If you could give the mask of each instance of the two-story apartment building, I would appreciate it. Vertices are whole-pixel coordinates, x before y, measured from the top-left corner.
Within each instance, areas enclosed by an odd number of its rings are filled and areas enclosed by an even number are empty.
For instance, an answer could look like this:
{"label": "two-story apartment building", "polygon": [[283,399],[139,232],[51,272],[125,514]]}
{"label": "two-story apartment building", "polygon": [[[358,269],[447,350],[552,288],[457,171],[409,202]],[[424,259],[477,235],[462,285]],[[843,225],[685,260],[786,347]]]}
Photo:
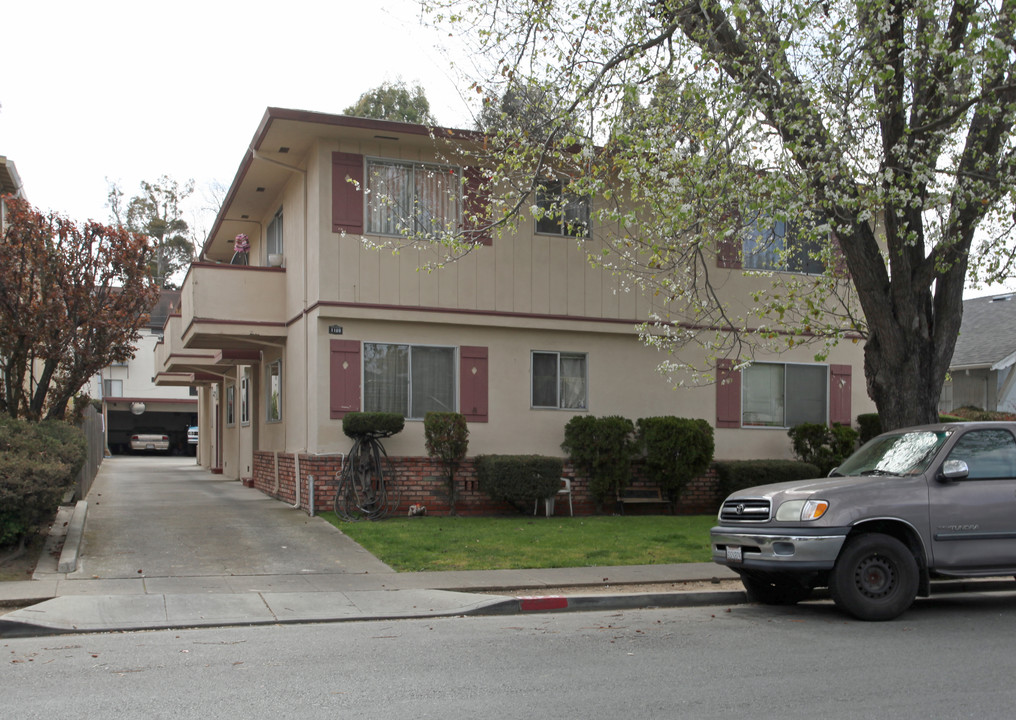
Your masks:
{"label": "two-story apartment building", "polygon": [[[717,368],[726,383],[674,390],[656,368],[664,357],[641,343],[634,329],[654,309],[649,295],[624,291],[610,272],[592,266],[564,223],[547,218],[524,220],[514,234],[482,241],[465,258],[433,272],[419,271],[431,258],[426,250],[380,251],[363,242],[398,237],[400,221],[391,208],[394,197],[417,222],[453,222],[469,199],[448,190],[467,186],[470,169],[447,164],[427,127],[269,107],[249,146],[203,249],[183,283],[179,311],[171,316],[156,352],[157,382],[199,385],[200,463],[295,504],[326,499],[341,457],[352,445],[342,432],[342,416],[353,410],[402,412],[408,420],[403,432],[386,440],[387,452],[417,484],[439,473],[418,460],[426,456],[422,418],[430,410],[462,412],[469,424],[469,454],[528,453],[562,456],[563,427],[576,412],[637,418],[664,415],[704,418],[715,426],[717,459],[790,457],[786,426],[806,420],[850,423],[854,414],[872,409],[861,381],[861,345],[848,342],[832,350],[827,363],[814,363],[814,350],[803,348],[762,359],[746,371]],[[740,303],[758,281],[720,258],[716,270],[730,275],[719,285]],[[248,236],[250,252],[236,253],[235,237]]]}

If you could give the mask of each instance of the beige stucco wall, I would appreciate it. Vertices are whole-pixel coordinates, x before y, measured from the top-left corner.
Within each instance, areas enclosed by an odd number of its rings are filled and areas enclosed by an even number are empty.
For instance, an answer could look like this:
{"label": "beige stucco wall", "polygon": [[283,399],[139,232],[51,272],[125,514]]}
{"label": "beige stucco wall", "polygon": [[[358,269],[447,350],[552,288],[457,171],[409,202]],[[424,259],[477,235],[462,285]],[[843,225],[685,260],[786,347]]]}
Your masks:
{"label": "beige stucco wall", "polygon": [[[345,340],[488,347],[490,423],[470,423],[470,454],[531,452],[559,455],[564,426],[575,411],[530,410],[530,351],[574,351],[588,353],[589,414],[620,414],[632,419],[663,414],[702,418],[715,425],[715,386],[675,388],[655,369],[665,356],[640,345],[632,327],[653,309],[646,295],[622,289],[617,278],[588,264],[585,252],[599,248],[595,235],[580,248],[572,238],[535,234],[532,219],[523,218],[515,235],[498,239],[444,268],[430,273],[419,269],[436,256],[413,249],[394,254],[365,247],[361,238],[331,232],[331,152],[340,151],[370,156],[438,162],[427,138],[404,137],[397,142],[374,139],[316,140],[306,156],[284,158],[292,167],[261,215],[249,219],[252,264],[265,265],[265,231],[275,212],[283,208],[285,272],[206,267],[194,269],[185,281],[179,331],[185,338],[200,331],[208,344],[229,337],[230,347],[259,348],[263,362],[250,368],[251,426],[240,426],[238,369],[226,370],[237,387],[236,425],[224,427],[225,390],[219,387],[223,473],[230,478],[249,476],[255,449],[319,453],[347,451],[351,442],[341,433],[341,421],[329,419],[329,324],[342,325]],[[790,457],[785,429],[716,429],[716,458]],[[710,274],[736,315],[741,314],[752,289],[768,285],[767,279],[711,266]],[[833,350],[826,362],[853,365],[852,414],[874,410],[864,391],[860,346],[848,342]],[[264,395],[265,364],[278,357],[283,357],[283,417],[280,423],[265,423]],[[385,444],[392,455],[424,455],[422,421],[408,421],[405,431]],[[771,360],[811,363],[815,348],[800,347]]]}
{"label": "beige stucco wall", "polygon": [[[498,327],[473,322],[468,325],[451,322],[433,324],[402,320],[323,318],[318,321],[322,343],[318,344],[316,386],[319,390],[316,452],[337,452],[347,450],[351,442],[341,433],[341,421],[328,419],[327,390],[329,386],[327,323],[342,324],[345,340],[438,345],[481,345],[489,351],[489,423],[470,423],[470,453],[534,453],[560,456],[564,426],[572,416],[583,411],[535,409],[530,408],[530,353],[537,350],[587,353],[589,415],[620,415],[633,419],[661,415],[701,418],[714,425],[716,414],[716,387],[709,385],[677,388],[656,369],[663,358],[656,350],[643,346],[632,331],[620,325],[606,328],[558,329]],[[716,458],[735,459],[792,457],[786,430],[766,428],[716,429]],[[385,442],[389,453],[396,455],[425,455],[422,421],[407,421],[406,430]],[[852,414],[873,409],[864,392],[863,378],[854,378],[852,385]],[[786,362],[812,362],[814,351],[802,348],[768,359]],[[848,363],[856,352],[853,345],[832,351],[829,363]]]}

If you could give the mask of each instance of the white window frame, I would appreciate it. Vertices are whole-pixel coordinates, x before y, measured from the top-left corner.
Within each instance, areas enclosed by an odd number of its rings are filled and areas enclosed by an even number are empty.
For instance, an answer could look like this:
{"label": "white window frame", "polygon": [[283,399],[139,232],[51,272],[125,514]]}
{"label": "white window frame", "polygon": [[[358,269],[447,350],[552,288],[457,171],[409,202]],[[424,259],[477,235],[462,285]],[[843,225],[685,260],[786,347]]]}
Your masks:
{"label": "white window frame", "polygon": [[405,389],[406,399],[406,406],[404,416],[407,420],[414,421],[423,420],[425,412],[421,413],[414,412],[413,399],[413,361],[412,357],[414,349],[438,349],[451,351],[451,376],[450,380],[451,398],[451,404],[448,408],[440,411],[457,412],[459,400],[458,393],[459,382],[458,371],[458,350],[456,346],[430,344],[385,342],[370,342],[364,341],[362,349],[361,377],[362,399],[364,412],[378,411],[368,405],[370,393],[368,389],[368,346],[380,346],[403,347],[408,349],[406,385]]}
{"label": "white window frame", "polygon": [[[829,365],[816,363],[758,362],[749,366],[742,371],[741,386],[741,428],[778,429],[784,430],[797,424],[808,422],[828,424],[830,407],[829,390]],[[823,404],[822,417],[798,420],[792,424],[787,423],[788,404],[787,399],[788,387],[802,388],[799,380],[797,384],[791,382],[787,374],[793,368],[820,369],[824,371],[821,400]],[[768,370],[775,367],[782,367],[782,398],[770,398],[770,412],[765,412],[759,399],[748,398],[750,393],[757,393],[756,398],[763,394],[750,386],[753,368]],[[778,422],[774,416],[779,414]]]}
{"label": "white window frame", "polygon": [[[435,163],[414,162],[376,157],[366,157],[365,173],[367,189],[364,200],[365,234],[401,237],[418,235],[431,236],[444,232],[454,232],[459,229],[462,215],[462,171],[460,167]],[[446,201],[452,205],[450,214],[454,217],[448,217],[433,207],[429,209],[434,217],[428,225],[420,221],[421,207],[425,198],[421,198],[420,185],[432,173],[451,176]],[[376,182],[374,168],[382,167],[406,172],[408,176],[403,182],[406,191],[399,200],[392,199]],[[434,220],[439,220],[444,226],[435,228]],[[402,205],[412,205],[412,209],[405,207],[401,213],[398,208]]]}
{"label": "white window frame", "polygon": [[[531,409],[570,410],[568,411],[588,410],[589,400],[589,374],[588,353],[578,352],[532,350],[531,354],[530,371],[530,393]],[[536,355],[555,357],[555,405],[542,405],[536,403]],[[562,359],[581,359],[583,364],[582,389],[582,399],[579,404],[567,405],[563,402],[562,369]]]}
{"label": "white window frame", "polygon": [[[282,399],[283,395],[282,384],[282,362],[281,358],[266,364],[265,389],[266,423],[277,423],[282,421]],[[277,377],[277,392],[273,393],[273,380]],[[274,400],[275,413],[272,412],[273,405]]]}
{"label": "white window frame", "polygon": [[111,397],[123,397],[123,379],[102,379],[102,392],[104,398]]}
{"label": "white window frame", "polygon": [[283,215],[283,210],[281,207],[275,214],[267,227],[265,234],[266,260],[268,255],[275,254],[282,255],[284,251],[284,241],[283,234],[284,230]]}

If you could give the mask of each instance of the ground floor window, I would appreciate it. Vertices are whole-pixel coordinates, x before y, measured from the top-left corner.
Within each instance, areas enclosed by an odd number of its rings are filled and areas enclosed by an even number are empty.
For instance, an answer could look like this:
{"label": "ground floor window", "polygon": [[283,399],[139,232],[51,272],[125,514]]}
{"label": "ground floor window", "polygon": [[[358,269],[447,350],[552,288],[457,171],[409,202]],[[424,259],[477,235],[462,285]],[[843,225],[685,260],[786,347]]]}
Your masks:
{"label": "ground floor window", "polygon": [[531,379],[531,404],[532,408],[587,409],[587,384],[586,355],[581,353],[533,351],[531,359],[532,364]]}
{"label": "ground floor window", "polygon": [[240,423],[245,426],[250,424],[249,401],[249,377],[246,369],[244,369],[240,382]]}
{"label": "ground floor window", "polygon": [[826,423],[828,416],[828,369],[826,365],[803,364],[755,363],[744,370],[742,382],[742,426],[791,427],[803,423]]}
{"label": "ground floor window", "polygon": [[235,386],[233,383],[229,383],[226,387],[225,392],[225,421],[227,426],[235,426]]}
{"label": "ground floor window", "polygon": [[266,418],[267,422],[279,422],[282,418],[282,403],[281,394],[282,390],[281,359],[267,364],[266,371]]}
{"label": "ground floor window", "polygon": [[451,347],[378,343],[363,343],[363,372],[364,410],[370,412],[394,412],[410,419],[421,419],[429,412],[456,412],[455,348]]}

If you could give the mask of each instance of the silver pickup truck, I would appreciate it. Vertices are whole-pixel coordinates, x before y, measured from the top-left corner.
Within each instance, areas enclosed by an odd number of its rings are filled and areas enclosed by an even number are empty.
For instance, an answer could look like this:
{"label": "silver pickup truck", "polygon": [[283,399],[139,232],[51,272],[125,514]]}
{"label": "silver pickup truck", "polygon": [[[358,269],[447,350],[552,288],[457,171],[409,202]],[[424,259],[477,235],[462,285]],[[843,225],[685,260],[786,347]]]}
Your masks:
{"label": "silver pickup truck", "polygon": [[932,577],[980,577],[1016,575],[1016,423],[986,422],[930,425],[884,433],[865,444],[825,478],[753,487],[738,491],[724,501],[711,534],[713,561],[738,571],[750,599],[768,604],[791,604],[807,598],[814,587],[827,587],[837,607],[862,620],[889,620],[903,613],[918,595],[928,596]]}

